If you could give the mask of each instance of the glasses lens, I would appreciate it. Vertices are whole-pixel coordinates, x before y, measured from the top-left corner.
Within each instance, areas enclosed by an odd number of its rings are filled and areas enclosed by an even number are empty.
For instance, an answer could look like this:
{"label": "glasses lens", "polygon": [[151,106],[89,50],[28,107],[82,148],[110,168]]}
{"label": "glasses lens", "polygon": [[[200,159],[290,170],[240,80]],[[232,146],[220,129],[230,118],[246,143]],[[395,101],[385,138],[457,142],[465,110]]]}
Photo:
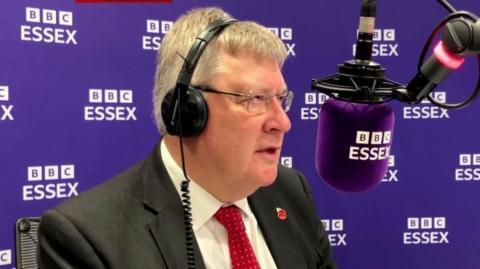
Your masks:
{"label": "glasses lens", "polygon": [[281,93],[271,96],[260,95],[256,95],[252,96],[246,100],[247,102],[247,111],[251,113],[261,113],[265,112],[272,101],[273,98],[275,98],[279,101],[281,106],[287,113],[291,107],[292,102],[293,98],[293,92],[288,90]]}
{"label": "glasses lens", "polygon": [[253,95],[247,99],[247,111],[251,113],[262,113],[266,111],[266,100],[265,96],[259,95]]}
{"label": "glasses lens", "polygon": [[285,93],[280,96],[282,108],[283,108],[285,112],[288,112],[290,110],[293,98],[293,92],[291,91],[286,91]]}

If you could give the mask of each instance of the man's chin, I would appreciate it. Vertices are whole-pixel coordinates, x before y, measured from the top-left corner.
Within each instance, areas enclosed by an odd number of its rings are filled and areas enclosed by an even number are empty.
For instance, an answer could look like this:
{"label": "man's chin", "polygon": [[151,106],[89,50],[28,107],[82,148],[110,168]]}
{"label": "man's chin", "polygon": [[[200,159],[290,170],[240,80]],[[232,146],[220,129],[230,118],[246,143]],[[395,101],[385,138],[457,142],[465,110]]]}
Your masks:
{"label": "man's chin", "polygon": [[260,183],[261,181],[261,187],[265,187],[270,185],[274,183],[277,177],[277,166],[276,166],[264,170],[260,176],[261,176]]}

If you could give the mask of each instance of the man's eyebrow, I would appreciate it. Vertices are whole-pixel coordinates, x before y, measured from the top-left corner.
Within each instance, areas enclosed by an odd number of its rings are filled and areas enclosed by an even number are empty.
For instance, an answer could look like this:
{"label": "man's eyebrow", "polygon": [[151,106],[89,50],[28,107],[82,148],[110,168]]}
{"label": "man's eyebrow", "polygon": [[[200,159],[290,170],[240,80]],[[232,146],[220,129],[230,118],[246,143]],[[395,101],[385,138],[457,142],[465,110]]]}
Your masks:
{"label": "man's eyebrow", "polygon": [[275,92],[273,93],[280,92],[281,92],[289,89],[287,85],[286,84],[280,88],[278,89],[272,89],[261,87],[258,86],[258,84],[250,83],[239,83],[238,85],[237,83],[233,89],[239,91],[243,93],[248,93],[248,91],[252,91],[252,90],[258,93],[270,93]]}

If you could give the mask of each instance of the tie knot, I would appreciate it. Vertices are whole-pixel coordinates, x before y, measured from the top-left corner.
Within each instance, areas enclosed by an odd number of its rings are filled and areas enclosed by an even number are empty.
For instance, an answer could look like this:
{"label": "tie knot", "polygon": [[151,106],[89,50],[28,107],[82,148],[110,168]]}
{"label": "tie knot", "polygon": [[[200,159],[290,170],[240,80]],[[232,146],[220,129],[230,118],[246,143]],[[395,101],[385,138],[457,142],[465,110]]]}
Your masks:
{"label": "tie knot", "polygon": [[221,207],[214,215],[215,218],[225,227],[228,232],[232,231],[241,227],[243,228],[243,221],[238,207],[234,205],[232,205],[225,207]]}

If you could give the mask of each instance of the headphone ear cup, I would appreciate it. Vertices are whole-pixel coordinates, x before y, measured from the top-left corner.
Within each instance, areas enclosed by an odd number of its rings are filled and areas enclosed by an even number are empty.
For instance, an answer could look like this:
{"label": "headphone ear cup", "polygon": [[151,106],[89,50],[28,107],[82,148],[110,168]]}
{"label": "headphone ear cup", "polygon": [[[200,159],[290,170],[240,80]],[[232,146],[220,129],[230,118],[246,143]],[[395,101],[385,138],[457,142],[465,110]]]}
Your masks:
{"label": "headphone ear cup", "polygon": [[179,99],[175,97],[175,89],[170,89],[166,94],[162,102],[161,109],[161,114],[163,121],[168,133],[172,135],[178,135],[177,128],[177,124],[178,120],[176,116],[174,118],[174,113],[176,113],[177,99]]}
{"label": "headphone ear cup", "polygon": [[182,132],[184,137],[190,137],[199,135],[204,129],[207,122],[209,113],[207,104],[205,99],[203,95],[199,90],[194,87],[190,86],[188,92],[187,90],[186,99],[182,111]]}
{"label": "headphone ear cup", "polygon": [[[202,93],[197,89],[193,87],[189,87],[187,91],[186,90],[185,100],[183,100],[183,106],[180,111],[178,111],[178,95],[174,94],[176,93],[175,89],[168,91],[165,96],[162,103],[161,110],[162,118],[167,130],[170,135],[180,135],[179,130],[180,124],[182,129],[182,137],[190,137],[199,135],[204,129],[208,119],[208,107]],[[173,115],[178,112],[182,113],[181,116],[181,124],[178,115]]]}

